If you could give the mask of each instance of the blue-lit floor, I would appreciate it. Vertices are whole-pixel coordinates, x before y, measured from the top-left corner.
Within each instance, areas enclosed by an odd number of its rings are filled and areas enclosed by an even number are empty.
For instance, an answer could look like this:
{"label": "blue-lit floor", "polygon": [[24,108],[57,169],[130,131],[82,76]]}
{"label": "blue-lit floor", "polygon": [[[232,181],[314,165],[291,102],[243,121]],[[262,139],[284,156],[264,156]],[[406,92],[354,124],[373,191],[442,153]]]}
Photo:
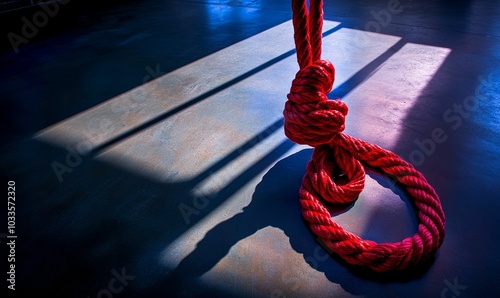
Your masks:
{"label": "blue-lit floor", "polygon": [[[284,137],[282,110],[297,67],[289,1],[144,1],[60,4],[56,13],[28,39],[23,24],[42,9],[37,7],[1,15],[10,24],[1,31],[7,36],[0,55],[1,175],[7,201],[7,181],[16,181],[16,262],[2,262],[4,272],[14,263],[16,293],[45,294],[55,297],[499,297],[499,284],[500,150],[500,1],[358,1],[326,1],[323,57],[332,61],[338,71],[331,98],[341,97],[349,106],[345,132],[396,152],[422,172],[440,195],[447,220],[445,241],[432,262],[400,274],[381,274],[346,265],[342,260],[327,255],[302,220],[297,194],[312,148],[295,145]],[[354,204],[334,212],[335,219],[348,230],[365,238],[381,242],[399,241],[416,233],[417,223],[410,199],[387,179],[371,171],[364,191]],[[8,260],[7,223],[4,219],[0,231],[2,245],[0,258]],[[12,294],[5,277],[1,288]],[[12,39],[13,33],[25,39]]]}

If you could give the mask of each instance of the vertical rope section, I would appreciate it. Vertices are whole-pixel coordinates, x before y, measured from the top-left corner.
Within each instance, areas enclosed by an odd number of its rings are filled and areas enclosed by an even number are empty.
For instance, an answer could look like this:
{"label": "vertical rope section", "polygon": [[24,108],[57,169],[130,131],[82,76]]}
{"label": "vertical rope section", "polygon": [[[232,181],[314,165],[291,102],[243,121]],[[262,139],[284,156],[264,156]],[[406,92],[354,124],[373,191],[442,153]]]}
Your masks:
{"label": "vertical rope section", "polygon": [[[422,174],[411,165],[392,152],[343,133],[348,106],[340,100],[329,100],[326,95],[332,90],[335,74],[335,68],[331,62],[321,59],[323,12],[323,0],[310,0],[309,8],[305,0],[292,0],[294,35],[298,63],[300,68],[292,84],[284,110],[285,126],[285,133],[289,139],[299,144],[306,144],[314,147],[312,160],[308,163],[299,193],[303,216],[313,233],[322,239],[326,246],[350,264],[365,266],[379,272],[403,270],[431,257],[442,244],[445,233],[445,216],[438,195]],[[365,167],[371,167],[380,170],[403,186],[413,201],[419,221],[418,232],[414,235],[396,243],[378,243],[363,239],[345,230],[335,222],[323,202],[344,204],[355,201],[363,189],[365,180]],[[349,179],[347,183],[337,184],[331,174],[340,171]]]}
{"label": "vertical rope section", "polygon": [[324,19],[323,12],[323,0],[311,0],[310,11],[310,15],[307,22],[308,24],[308,34],[310,38],[312,62],[317,61],[321,59],[322,45],[322,37],[323,17]]}
{"label": "vertical rope section", "polygon": [[294,33],[294,38],[297,51],[297,58],[299,65],[301,69],[311,64],[312,60],[311,45],[309,38],[309,34],[308,30],[309,26],[308,22],[309,18],[309,14],[306,2],[304,1],[292,1],[293,17],[293,22],[294,28],[301,28],[300,30],[296,29]]}

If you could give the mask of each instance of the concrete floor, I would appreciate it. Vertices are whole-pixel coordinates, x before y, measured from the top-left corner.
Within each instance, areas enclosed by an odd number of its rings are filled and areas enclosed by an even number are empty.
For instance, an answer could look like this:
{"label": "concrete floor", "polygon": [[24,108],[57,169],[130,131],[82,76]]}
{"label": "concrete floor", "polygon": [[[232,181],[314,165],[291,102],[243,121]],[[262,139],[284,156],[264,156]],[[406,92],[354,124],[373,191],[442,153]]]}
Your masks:
{"label": "concrete floor", "polygon": [[[147,0],[143,1],[70,2],[59,6],[59,11],[14,51],[6,37],[0,53],[1,175],[5,190],[9,179],[16,182],[16,293],[69,297],[499,297],[500,189],[500,1],[378,1],[325,1],[324,57],[334,62],[338,75],[330,98],[341,97],[350,107],[345,132],[395,151],[420,169],[439,194],[447,217],[445,242],[432,262],[402,273],[381,274],[350,266],[335,257],[327,256],[301,219],[297,192],[312,150],[289,142],[283,134],[282,109],[297,67],[295,57],[289,0],[230,1],[226,0],[176,1]],[[336,220],[348,230],[377,242],[398,241],[416,232],[417,222],[410,201],[403,191],[375,172],[370,172],[365,189],[356,203],[334,213]],[[29,21],[41,8],[3,14],[2,34],[23,34],[23,15]],[[2,271],[7,272],[7,246],[1,245]],[[5,220],[0,230],[2,243],[7,242]],[[3,276],[2,291],[8,286]]]}

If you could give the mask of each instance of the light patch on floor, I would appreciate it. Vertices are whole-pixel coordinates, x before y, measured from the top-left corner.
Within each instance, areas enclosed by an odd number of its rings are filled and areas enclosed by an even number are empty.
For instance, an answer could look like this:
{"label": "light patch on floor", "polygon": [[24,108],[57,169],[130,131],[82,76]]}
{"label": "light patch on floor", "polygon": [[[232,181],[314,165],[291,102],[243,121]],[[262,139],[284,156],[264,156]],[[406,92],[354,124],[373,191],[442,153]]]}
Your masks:
{"label": "light patch on floor", "polygon": [[359,85],[343,99],[348,103],[350,110],[346,120],[346,133],[376,144],[387,149],[393,148],[405,130],[404,120],[414,105],[418,100],[420,95],[450,53],[450,49],[424,45],[406,43],[400,50],[396,52],[371,75],[369,79]]}
{"label": "light patch on floor", "polygon": [[[281,118],[282,107],[292,79],[297,68],[293,54],[294,45],[289,33],[294,29],[289,21],[261,33],[183,67],[89,109],[41,131],[35,135],[36,139],[83,153],[94,150],[98,158],[128,171],[132,171],[160,181],[181,181],[194,177],[219,159],[245,143],[263,129]],[[271,83],[265,75],[269,69],[285,75]],[[325,31],[337,27],[338,22],[325,22]],[[263,102],[269,102],[269,108],[262,110]],[[277,68],[276,63],[284,59],[288,63],[278,63],[283,68]],[[262,93],[261,87],[272,92]],[[266,118],[261,117],[264,110]],[[253,158],[248,163],[256,162]],[[96,152],[96,148],[103,149]],[[98,147],[107,144],[104,148]]]}

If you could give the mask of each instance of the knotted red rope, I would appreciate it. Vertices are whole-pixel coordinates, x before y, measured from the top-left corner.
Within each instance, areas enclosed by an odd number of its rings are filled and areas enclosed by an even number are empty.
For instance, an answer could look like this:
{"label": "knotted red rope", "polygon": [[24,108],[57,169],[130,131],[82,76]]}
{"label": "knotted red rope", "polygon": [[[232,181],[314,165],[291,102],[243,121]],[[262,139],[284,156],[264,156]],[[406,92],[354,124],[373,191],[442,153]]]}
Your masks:
{"label": "knotted red rope", "polygon": [[[327,95],[332,89],[336,70],[329,61],[320,60],[321,51],[323,13],[323,2],[319,0],[310,0],[309,10],[305,0],[292,0],[294,32],[298,61],[300,68],[294,80],[284,109],[285,133],[290,140],[300,144],[307,144],[315,148],[311,160],[308,164],[299,194],[303,217],[308,222],[313,233],[322,239],[326,246],[351,264],[367,266],[376,271],[402,270],[432,256],[443,242],[445,218],[438,195],[420,172],[393,152],[342,133],[345,127],[345,117],[348,111],[347,105],[339,100],[328,100]],[[345,230],[333,220],[322,199],[333,203],[349,203],[356,199],[364,187],[365,175],[365,166],[376,168],[393,177],[404,187],[412,199],[417,210],[419,222],[418,233],[397,243],[378,243],[363,239]],[[341,185],[336,183],[332,176],[335,169],[339,169],[347,176],[349,183]]]}

